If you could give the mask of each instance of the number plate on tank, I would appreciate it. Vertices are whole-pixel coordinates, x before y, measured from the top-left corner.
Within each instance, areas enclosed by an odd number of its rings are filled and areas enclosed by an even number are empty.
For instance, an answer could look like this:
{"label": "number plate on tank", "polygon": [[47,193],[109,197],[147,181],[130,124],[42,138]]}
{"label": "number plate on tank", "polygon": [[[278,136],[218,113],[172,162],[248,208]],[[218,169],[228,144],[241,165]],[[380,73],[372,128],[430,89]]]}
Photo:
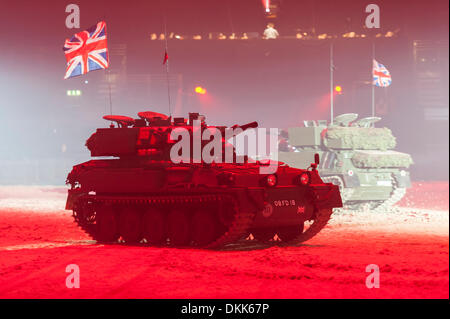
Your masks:
{"label": "number plate on tank", "polygon": [[296,204],[296,200],[294,199],[286,199],[282,200],[275,200],[273,201],[273,205],[276,207],[293,206],[297,205]]}

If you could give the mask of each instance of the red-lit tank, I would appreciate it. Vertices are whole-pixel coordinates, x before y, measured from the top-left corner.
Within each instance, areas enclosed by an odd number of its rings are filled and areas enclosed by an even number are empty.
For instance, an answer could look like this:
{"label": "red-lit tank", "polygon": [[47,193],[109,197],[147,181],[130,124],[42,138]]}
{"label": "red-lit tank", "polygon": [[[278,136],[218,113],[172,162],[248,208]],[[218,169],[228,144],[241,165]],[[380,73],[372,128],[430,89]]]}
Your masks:
{"label": "red-lit tank", "polygon": [[[74,166],[67,178],[69,188],[66,209],[72,210],[76,222],[96,240],[104,242],[148,243],[154,245],[189,246],[216,248],[235,242],[252,234],[259,241],[275,243],[299,243],[310,239],[324,227],[331,216],[333,208],[343,206],[338,187],[330,183],[323,183],[316,169],[317,164],[312,164],[309,169],[296,169],[279,162],[275,173],[262,174],[260,168],[268,164],[237,156],[234,148],[222,138],[221,142],[222,152],[212,160],[196,159],[192,147],[184,158],[176,164],[171,157],[171,152],[180,139],[173,140],[171,134],[175,130],[187,132],[192,146],[196,135],[207,130],[224,133],[227,128],[223,126],[207,126],[203,117],[197,113],[189,113],[189,119],[168,117],[162,114],[151,112],[141,112],[138,119],[122,116],[104,116],[108,120],[117,124],[106,128],[100,128],[85,142],[93,157],[111,157],[107,159],[96,159]],[[253,122],[242,126],[232,126],[244,130],[257,127],[257,123]],[[232,163],[225,163],[225,157],[231,146]],[[208,142],[202,141],[201,148]]]}

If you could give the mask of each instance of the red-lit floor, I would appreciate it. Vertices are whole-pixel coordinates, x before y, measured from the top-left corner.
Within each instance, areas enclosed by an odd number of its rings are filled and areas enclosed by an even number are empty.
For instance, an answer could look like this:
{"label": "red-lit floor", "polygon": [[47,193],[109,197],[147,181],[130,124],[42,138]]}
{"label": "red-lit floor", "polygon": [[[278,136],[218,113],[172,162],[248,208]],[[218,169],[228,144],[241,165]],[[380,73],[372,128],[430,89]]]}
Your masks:
{"label": "red-lit floor", "polygon": [[[64,211],[65,188],[44,187],[0,187],[0,298],[449,298],[449,191],[447,182],[415,183],[401,203],[397,211],[376,215],[364,212],[335,216],[329,226],[304,246],[298,247],[213,251],[186,249],[131,247],[116,245],[103,246],[94,243],[73,223],[69,212]],[[380,288],[368,289],[365,284],[366,276],[365,268],[369,263],[380,266]],[[80,268],[80,289],[67,289],[65,283],[67,274],[65,270],[68,264],[77,264]]]}

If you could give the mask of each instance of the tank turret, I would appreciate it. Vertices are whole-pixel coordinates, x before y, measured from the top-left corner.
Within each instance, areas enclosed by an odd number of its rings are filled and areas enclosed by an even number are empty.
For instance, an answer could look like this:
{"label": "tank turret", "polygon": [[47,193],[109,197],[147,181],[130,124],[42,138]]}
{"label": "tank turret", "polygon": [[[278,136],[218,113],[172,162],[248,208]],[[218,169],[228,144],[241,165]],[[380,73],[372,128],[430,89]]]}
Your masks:
{"label": "tank turret", "polygon": [[[205,121],[205,116],[195,113],[189,113],[189,120],[181,117],[172,118],[160,113],[152,112],[138,112],[139,119],[117,115],[107,115],[102,118],[116,124],[111,124],[109,128],[100,128],[87,140],[86,145],[93,157],[109,156],[118,157],[148,157],[155,160],[170,160],[170,148],[179,141],[176,139],[172,139],[172,133],[182,130],[189,133],[191,143],[194,136],[194,131],[199,130],[199,136],[202,137],[205,130],[217,130],[225,137],[226,126],[208,126]],[[255,128],[259,125],[256,121],[243,125],[235,125],[230,128],[236,135],[248,129]],[[228,146],[227,142],[223,140],[223,147]],[[202,139],[202,146],[208,142]],[[190,152],[192,161],[193,152]]]}

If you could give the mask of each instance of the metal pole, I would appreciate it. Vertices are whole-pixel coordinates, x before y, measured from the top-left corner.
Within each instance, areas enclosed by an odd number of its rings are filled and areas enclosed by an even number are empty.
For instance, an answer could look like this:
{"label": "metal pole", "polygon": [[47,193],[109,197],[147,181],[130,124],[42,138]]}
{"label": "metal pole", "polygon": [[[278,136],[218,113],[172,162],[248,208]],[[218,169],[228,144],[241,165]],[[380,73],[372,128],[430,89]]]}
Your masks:
{"label": "metal pole", "polygon": [[[171,101],[170,90],[169,71],[169,60],[168,58],[166,62],[165,60],[166,68],[166,76],[167,86],[168,100],[169,114],[170,118],[172,116],[171,111]],[[166,15],[164,18],[164,24],[165,44],[165,54],[168,54],[168,45],[167,32],[167,28]]]}
{"label": "metal pole", "polygon": [[375,115],[375,86],[373,82],[373,62],[375,59],[375,44],[373,41],[372,46],[372,57],[371,81],[370,81],[372,88],[372,117],[376,116]]}
{"label": "metal pole", "polygon": [[111,84],[111,79],[110,70],[108,70],[108,80],[109,96],[110,111],[110,115],[112,115],[112,101]]}
{"label": "metal pole", "polygon": [[331,118],[330,123],[333,124],[334,114],[334,84],[333,79],[334,71],[333,52],[333,44],[331,41],[330,48],[330,114]]}

